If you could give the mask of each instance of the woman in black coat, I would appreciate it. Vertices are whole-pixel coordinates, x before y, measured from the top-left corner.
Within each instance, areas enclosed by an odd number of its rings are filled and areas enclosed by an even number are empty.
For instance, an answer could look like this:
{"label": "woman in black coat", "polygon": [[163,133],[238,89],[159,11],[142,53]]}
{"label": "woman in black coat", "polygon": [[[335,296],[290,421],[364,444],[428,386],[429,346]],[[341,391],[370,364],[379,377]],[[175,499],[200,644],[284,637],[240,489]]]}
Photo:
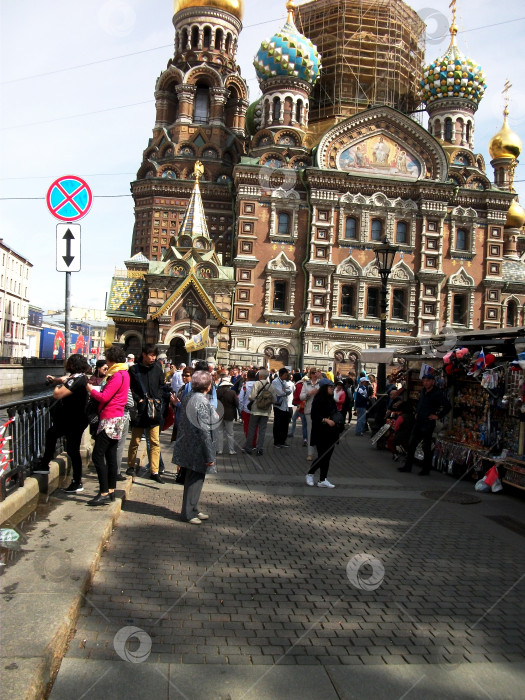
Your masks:
{"label": "woman in black coat", "polygon": [[329,379],[323,378],[318,382],[319,390],[313,400],[311,412],[312,429],[311,434],[311,444],[317,447],[317,456],[306,476],[306,484],[314,487],[314,475],[318,468],[320,472],[320,479],[317,484],[318,487],[327,488],[334,488],[334,484],[328,481],[327,475],[331,457],[340,433],[339,425],[342,421],[342,416],[338,413],[334,396],[334,384]]}

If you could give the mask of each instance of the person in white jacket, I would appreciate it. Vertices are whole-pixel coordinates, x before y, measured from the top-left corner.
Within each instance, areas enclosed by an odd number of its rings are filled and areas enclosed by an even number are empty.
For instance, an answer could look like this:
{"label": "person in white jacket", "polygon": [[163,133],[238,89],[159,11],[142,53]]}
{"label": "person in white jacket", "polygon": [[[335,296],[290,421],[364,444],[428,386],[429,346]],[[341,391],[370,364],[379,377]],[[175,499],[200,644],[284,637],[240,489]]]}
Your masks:
{"label": "person in white jacket", "polygon": [[311,434],[312,430],[311,417],[311,409],[313,400],[319,389],[318,383],[322,375],[316,368],[310,368],[309,370],[308,377],[303,378],[303,387],[300,396],[300,400],[306,402],[305,404],[304,413],[306,418],[308,435],[308,449],[307,460],[312,462],[315,452],[315,447],[311,443]]}
{"label": "person in white jacket", "polygon": [[[251,455],[253,440],[258,427],[257,452],[258,456],[263,454],[265,433],[269,417],[276,399],[276,393],[274,388],[268,380],[268,371],[263,369],[258,372],[259,380],[254,383],[250,393],[249,400],[253,402],[250,408],[251,412],[248,432],[245,446],[241,451]],[[262,399],[266,397],[269,391],[271,395],[268,405],[262,406]]]}

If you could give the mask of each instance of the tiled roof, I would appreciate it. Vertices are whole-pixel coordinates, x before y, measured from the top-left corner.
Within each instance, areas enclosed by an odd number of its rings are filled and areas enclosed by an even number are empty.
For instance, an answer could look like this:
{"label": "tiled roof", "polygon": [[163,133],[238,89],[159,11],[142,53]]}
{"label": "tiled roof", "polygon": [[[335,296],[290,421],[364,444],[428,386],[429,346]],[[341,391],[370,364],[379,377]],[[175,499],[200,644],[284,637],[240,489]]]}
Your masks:
{"label": "tiled roof", "polygon": [[503,263],[503,268],[502,273],[503,279],[507,282],[521,282],[525,283],[525,262],[519,261],[514,261],[505,260]]}

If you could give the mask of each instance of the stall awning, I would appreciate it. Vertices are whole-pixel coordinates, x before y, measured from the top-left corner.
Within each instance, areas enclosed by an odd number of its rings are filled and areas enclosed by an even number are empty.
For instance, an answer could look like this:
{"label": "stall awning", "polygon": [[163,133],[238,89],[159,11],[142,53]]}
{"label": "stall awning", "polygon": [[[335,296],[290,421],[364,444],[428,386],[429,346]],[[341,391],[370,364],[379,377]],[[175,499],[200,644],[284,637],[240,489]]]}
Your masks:
{"label": "stall awning", "polygon": [[381,363],[390,364],[393,360],[394,356],[400,352],[400,348],[376,348],[363,350],[360,357],[360,361],[363,363]]}

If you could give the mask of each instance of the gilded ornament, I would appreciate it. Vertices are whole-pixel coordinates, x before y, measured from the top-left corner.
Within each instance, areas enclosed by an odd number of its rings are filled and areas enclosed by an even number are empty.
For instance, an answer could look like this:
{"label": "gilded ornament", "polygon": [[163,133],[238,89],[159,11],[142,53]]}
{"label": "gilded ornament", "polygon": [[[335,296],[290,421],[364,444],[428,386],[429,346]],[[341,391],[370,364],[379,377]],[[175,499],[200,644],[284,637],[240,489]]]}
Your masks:
{"label": "gilded ornament", "polygon": [[176,13],[189,8],[202,7],[214,7],[230,13],[235,16],[240,20],[242,19],[244,8],[244,0],[175,0],[174,5],[174,12]]}

